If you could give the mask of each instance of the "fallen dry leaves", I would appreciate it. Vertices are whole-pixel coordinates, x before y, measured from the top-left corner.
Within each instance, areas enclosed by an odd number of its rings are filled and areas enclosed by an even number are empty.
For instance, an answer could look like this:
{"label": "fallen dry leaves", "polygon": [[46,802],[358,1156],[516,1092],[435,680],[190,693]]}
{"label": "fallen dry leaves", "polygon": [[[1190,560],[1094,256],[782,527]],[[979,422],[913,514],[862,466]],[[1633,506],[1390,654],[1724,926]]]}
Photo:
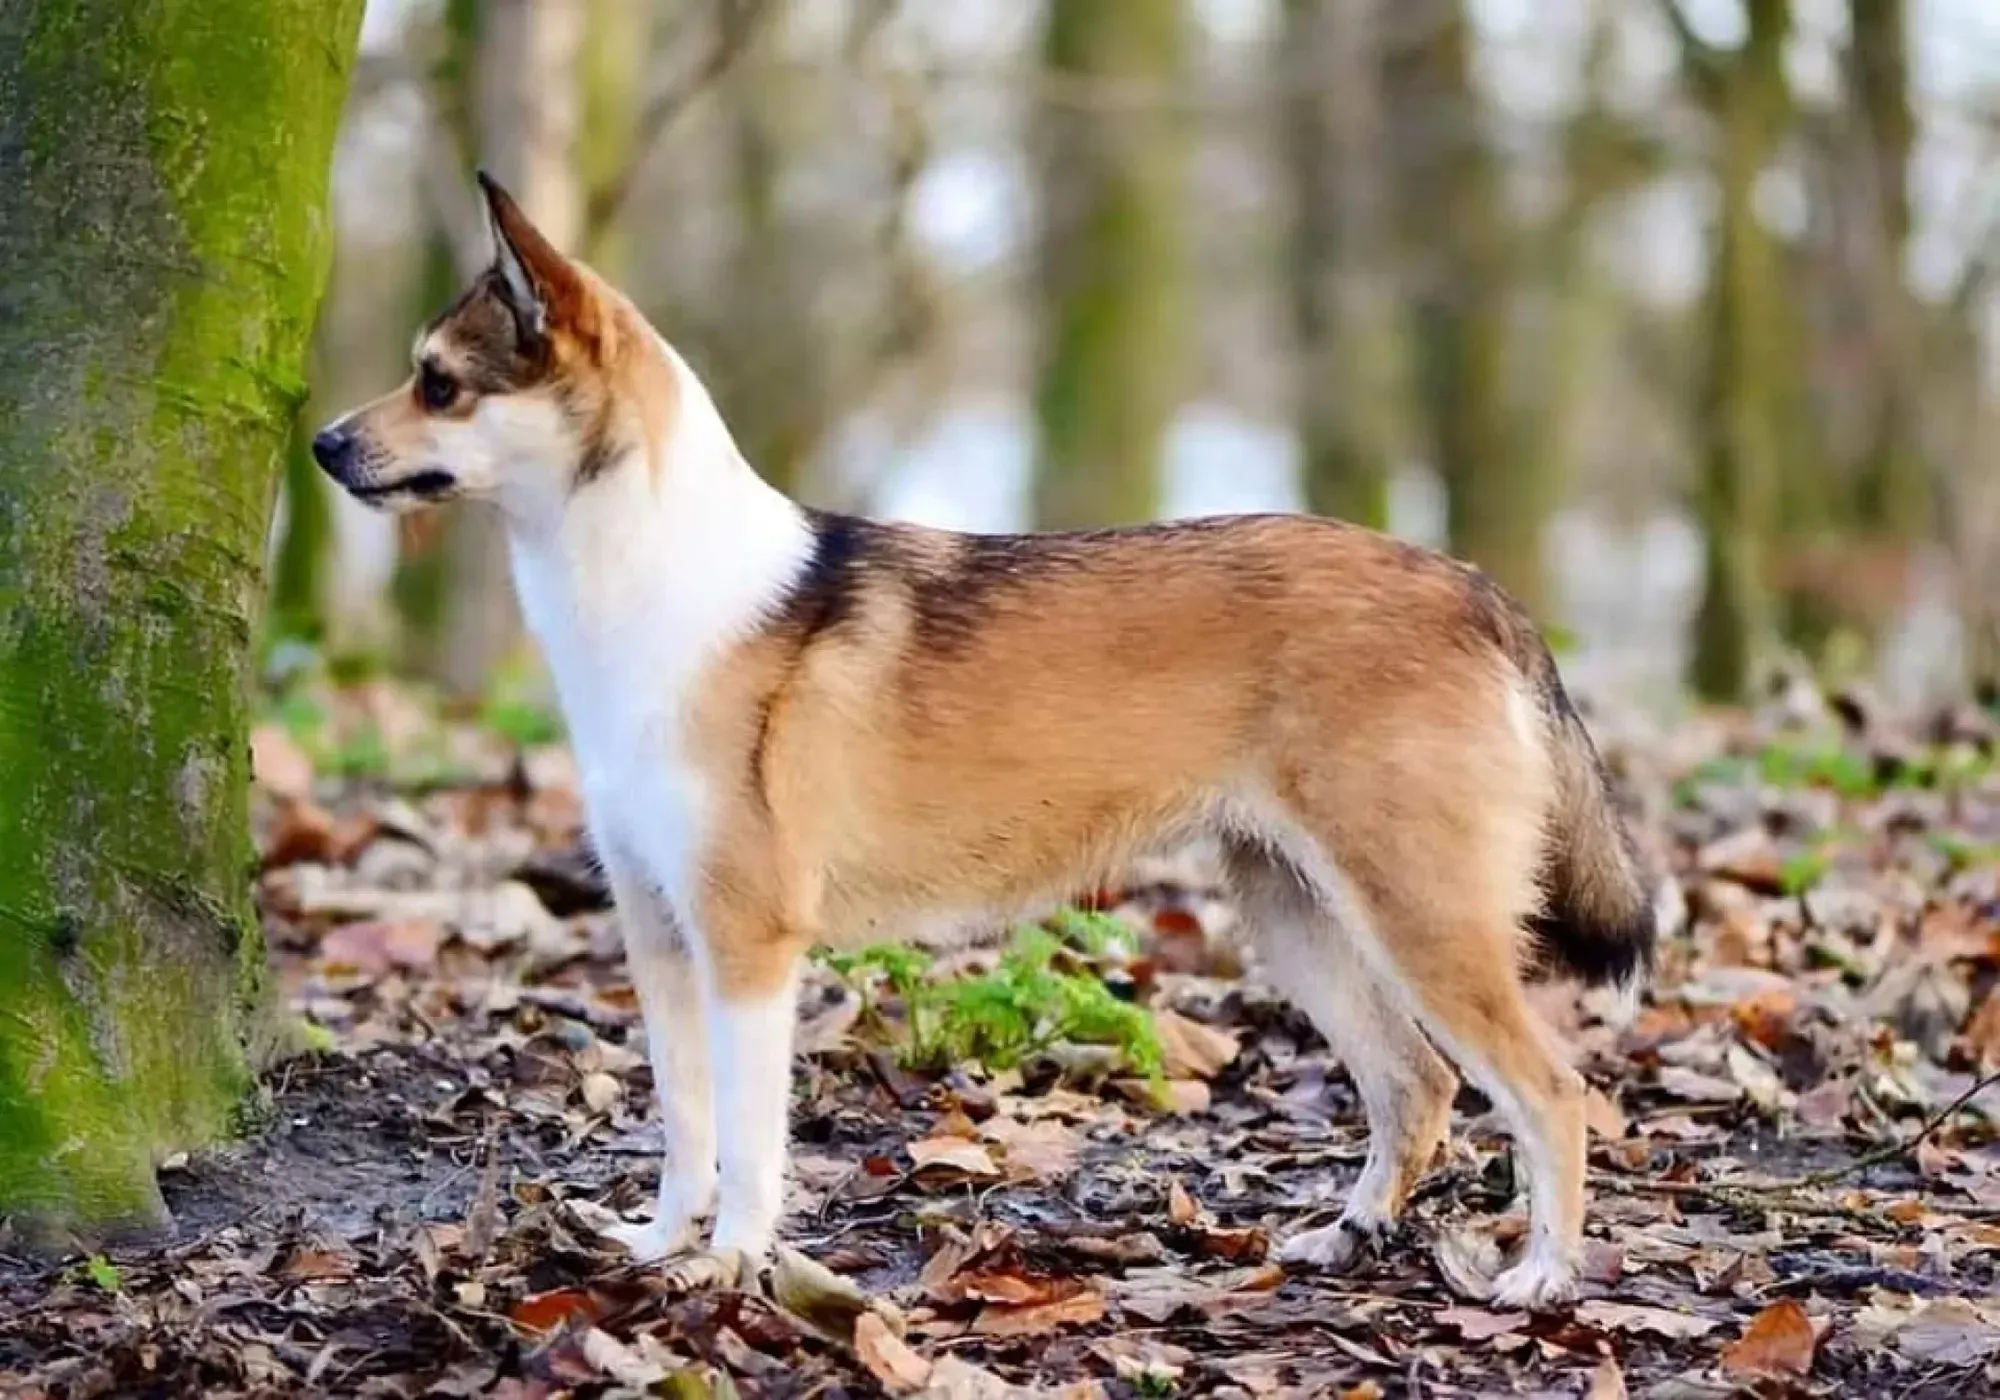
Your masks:
{"label": "fallen dry leaves", "polygon": [[[1165,1087],[1107,1067],[1101,1047],[1062,1047],[1006,1073],[912,1074],[850,988],[816,970],[805,989],[786,1245],[760,1280],[715,1294],[675,1295],[601,1235],[651,1208],[659,1146],[642,1027],[600,875],[582,847],[574,766],[559,746],[516,747],[464,727],[431,733],[408,697],[376,682],[323,702],[332,735],[309,745],[271,724],[253,736],[262,910],[280,986],[332,1045],[273,1076],[271,1128],[237,1150],[170,1162],[161,1181],[179,1222],[169,1238],[45,1265],[0,1242],[0,1393],[476,1395],[1209,1395],[1557,1394],[1607,1400],[1801,1392],[1959,1398],[2000,1388],[2000,1091],[1979,1078],[2000,1064],[2000,801],[1992,717],[1977,710],[1915,720],[1718,716],[1659,734],[1601,721],[1601,748],[1633,804],[1647,855],[1674,875],[1665,901],[1675,920],[1656,985],[1630,1025],[1590,998],[1543,996],[1590,1083],[1592,1205],[1580,1301],[1544,1316],[1489,1307],[1491,1279],[1523,1245],[1516,1157],[1494,1117],[1468,1094],[1449,1150],[1419,1189],[1404,1231],[1338,1279],[1274,1262],[1286,1233],[1331,1221],[1366,1152],[1353,1086],[1304,1019],[1240,966],[1226,893],[1199,851],[1150,863],[1098,902],[1146,935],[1117,986],[1156,1013]],[[324,757],[354,734],[376,734],[394,757],[444,755],[450,776],[387,782],[346,779]]]}

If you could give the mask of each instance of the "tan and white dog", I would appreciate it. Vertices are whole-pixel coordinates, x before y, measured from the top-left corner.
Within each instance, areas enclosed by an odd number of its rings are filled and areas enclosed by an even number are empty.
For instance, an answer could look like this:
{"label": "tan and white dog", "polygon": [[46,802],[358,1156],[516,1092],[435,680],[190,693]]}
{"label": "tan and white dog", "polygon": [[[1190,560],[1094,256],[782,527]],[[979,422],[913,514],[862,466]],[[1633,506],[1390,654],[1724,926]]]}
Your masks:
{"label": "tan and white dog", "polygon": [[498,248],[494,263],[416,340],[412,380],[320,432],[315,457],[355,497],[399,511],[460,496],[491,501],[505,518],[523,611],[553,670],[642,1004],[667,1144],[655,1217],[623,1238],[641,1258],[675,1256],[684,1281],[722,1278],[767,1254],[781,1213],[796,984],[810,946],[933,937],[939,930],[1034,915],[1180,837],[1219,838],[1255,949],[1349,1067],[1369,1119],[1370,1153],[1338,1223],[1288,1238],[1286,1258],[1341,1268],[1394,1219],[1447,1133],[1458,1067],[1493,1103],[1523,1150],[1532,1187],[1530,1243],[1496,1286],[1502,1305],[1547,1305],[1571,1294],[1585,1204],[1584,1086],[1525,1004],[1522,980],[1537,968],[1633,987],[1651,967],[1655,927],[1648,892],[1593,747],[1536,629],[1481,573],[1438,554],[1332,520],[1267,514],[1078,533],[968,535],[805,510],[765,483],[744,459],[697,376],[621,294],[545,241],[501,188],[481,176]]}

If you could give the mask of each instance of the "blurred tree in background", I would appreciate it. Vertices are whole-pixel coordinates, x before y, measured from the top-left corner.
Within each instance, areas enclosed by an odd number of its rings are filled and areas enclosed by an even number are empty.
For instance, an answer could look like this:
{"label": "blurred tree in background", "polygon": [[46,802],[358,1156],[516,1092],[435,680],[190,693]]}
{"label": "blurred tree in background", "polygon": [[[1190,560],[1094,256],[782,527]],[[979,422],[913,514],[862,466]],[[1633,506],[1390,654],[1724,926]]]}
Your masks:
{"label": "blurred tree in background", "polygon": [[1142,522],[1159,509],[1159,460],[1163,442],[1186,387],[1186,262],[1183,245],[1185,141],[1170,98],[1183,71],[1187,22],[1181,0],[1127,0],[1115,6],[1092,0],[1049,0],[1035,135],[1041,227],[1038,249],[1041,343],[1035,398],[1040,435],[1034,519],[1047,528]]}
{"label": "blurred tree in background", "polygon": [[[463,183],[474,159],[512,176],[544,224],[619,280],[708,382],[753,463],[803,500],[994,528],[1119,523],[1192,509],[1307,508],[1440,543],[1486,567],[1578,645],[1569,664],[1607,684],[1732,699],[1792,663],[1936,691],[1993,668],[2000,556],[1994,437],[1993,213],[1976,199],[2000,125],[2000,45],[1975,0],[1858,0],[1807,8],[1779,0],[1608,0],[1506,11],[1474,0],[1042,0],[1035,4],[721,0],[659,10],[634,0],[371,0],[371,34],[343,142],[337,294],[320,329],[321,399],[380,390],[418,324],[484,252]],[[406,527],[400,543],[297,469],[289,480],[279,571],[286,629],[405,658],[468,699],[512,667],[512,603],[486,528],[475,520]],[[401,600],[382,625],[356,621],[382,595]]]}

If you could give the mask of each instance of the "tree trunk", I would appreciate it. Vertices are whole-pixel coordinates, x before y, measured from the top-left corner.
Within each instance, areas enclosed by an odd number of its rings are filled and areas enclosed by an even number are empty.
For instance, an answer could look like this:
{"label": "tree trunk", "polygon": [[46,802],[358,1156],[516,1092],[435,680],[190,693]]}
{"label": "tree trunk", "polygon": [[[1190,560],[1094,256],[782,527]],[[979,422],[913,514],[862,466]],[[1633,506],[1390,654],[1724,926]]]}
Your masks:
{"label": "tree trunk", "polygon": [[1866,182],[1864,206],[1873,212],[1864,277],[1877,373],[1870,445],[1862,466],[1857,497],[1858,523],[1869,533],[1904,544],[1935,535],[1932,486],[1916,440],[1916,308],[1903,269],[1911,227],[1908,174],[1916,128],[1909,93],[1909,61],[1904,0],[1850,0],[1850,105],[1861,127],[1856,175]]}
{"label": "tree trunk", "polygon": [[1184,23],[1181,0],[1050,0],[1043,42],[1048,82],[1037,138],[1042,223],[1040,258],[1041,359],[1036,397],[1040,441],[1034,507],[1037,523],[1048,528],[1146,521],[1158,513],[1160,455],[1183,390],[1186,291],[1183,219],[1184,134],[1175,129],[1170,110],[1183,69]]}
{"label": "tree trunk", "polygon": [[247,709],[271,503],[327,263],[326,180],[363,6],[357,0],[14,0],[0,13],[0,649],[0,1129],[0,1211],[31,1237],[157,1221],[164,1212],[152,1169],[158,1156],[215,1139],[230,1127],[277,1028],[248,882]]}
{"label": "tree trunk", "polygon": [[1788,0],[1752,0],[1749,33],[1740,51],[1690,50],[1690,65],[1708,78],[1704,93],[1717,129],[1719,205],[1708,283],[1709,344],[1698,420],[1704,427],[1699,505],[1706,538],[1704,582],[1691,665],[1691,681],[1709,699],[1738,700],[1747,691],[1758,655],[1774,631],[1770,553],[1781,522],[1775,518],[1784,476],[1778,429],[1782,409],[1781,262],[1754,206],[1755,188],[1789,121],[1789,99],[1781,58],[1790,23]]}
{"label": "tree trunk", "polygon": [[285,522],[275,553],[268,611],[272,632],[281,637],[318,642],[325,634],[328,577],[334,560],[335,534],[334,505],[327,478],[310,457],[310,440],[321,419],[309,397],[295,414],[285,452],[282,489]]}
{"label": "tree trunk", "polygon": [[1377,0],[1285,0],[1283,38],[1276,50],[1275,85],[1283,96],[1285,148],[1294,200],[1289,276],[1296,361],[1301,367],[1296,409],[1306,503],[1311,511],[1378,528],[1386,527],[1393,452],[1394,336],[1384,285],[1378,32],[1382,19]]}
{"label": "tree trunk", "polygon": [[1411,298],[1420,404],[1433,457],[1447,494],[1447,531],[1452,552],[1485,568],[1539,618],[1546,610],[1542,536],[1552,497],[1543,462],[1528,461],[1518,448],[1509,402],[1507,325],[1512,263],[1498,162],[1486,138],[1487,117],[1472,74],[1473,30],[1463,0],[1437,0],[1425,11],[1425,23],[1386,55],[1385,86],[1390,98],[1404,242],[1410,251]]}

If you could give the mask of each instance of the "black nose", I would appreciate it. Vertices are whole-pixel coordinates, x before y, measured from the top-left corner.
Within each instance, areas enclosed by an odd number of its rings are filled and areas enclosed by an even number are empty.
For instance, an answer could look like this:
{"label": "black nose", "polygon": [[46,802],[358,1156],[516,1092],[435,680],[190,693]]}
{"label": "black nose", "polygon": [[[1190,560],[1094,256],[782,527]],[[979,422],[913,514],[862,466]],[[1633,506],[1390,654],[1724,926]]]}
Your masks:
{"label": "black nose", "polygon": [[355,440],[352,433],[338,426],[333,426],[322,430],[313,439],[312,452],[315,459],[324,470],[337,478],[343,476],[347,465],[352,455]]}

